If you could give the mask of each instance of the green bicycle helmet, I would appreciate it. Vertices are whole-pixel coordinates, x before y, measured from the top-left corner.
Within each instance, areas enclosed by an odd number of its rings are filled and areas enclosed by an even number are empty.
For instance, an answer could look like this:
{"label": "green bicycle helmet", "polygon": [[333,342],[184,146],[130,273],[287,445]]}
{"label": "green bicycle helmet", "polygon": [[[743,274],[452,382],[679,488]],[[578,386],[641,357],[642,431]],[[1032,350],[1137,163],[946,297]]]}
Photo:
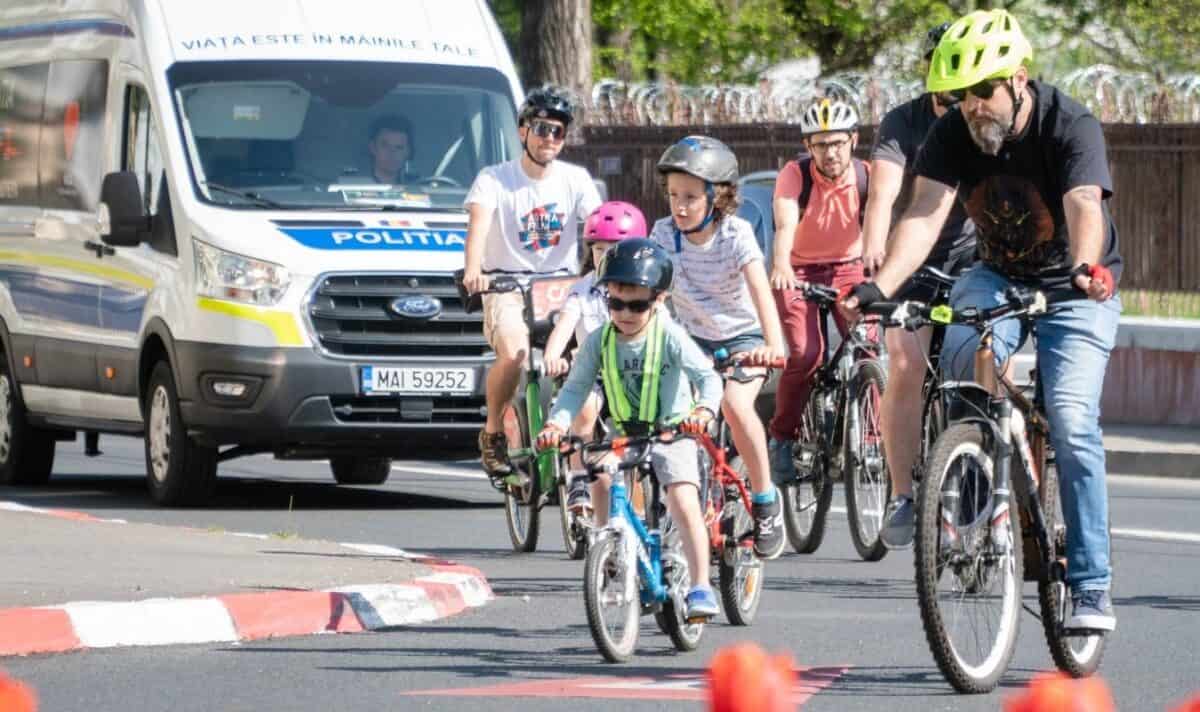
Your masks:
{"label": "green bicycle helmet", "polygon": [[927,91],[935,93],[964,89],[987,79],[1011,77],[1019,67],[1032,60],[1033,50],[1015,18],[1004,9],[975,11],[957,20],[945,32],[933,53],[926,85]]}

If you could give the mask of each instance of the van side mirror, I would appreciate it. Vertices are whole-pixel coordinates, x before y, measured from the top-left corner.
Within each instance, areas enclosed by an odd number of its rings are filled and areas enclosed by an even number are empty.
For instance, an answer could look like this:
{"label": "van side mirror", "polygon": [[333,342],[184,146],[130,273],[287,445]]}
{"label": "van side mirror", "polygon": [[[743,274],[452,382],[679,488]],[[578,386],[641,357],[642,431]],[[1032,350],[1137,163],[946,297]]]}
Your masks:
{"label": "van side mirror", "polygon": [[133,247],[148,239],[150,235],[149,219],[146,214],[143,206],[139,182],[136,173],[129,171],[107,173],[102,181],[100,200],[108,209],[110,229],[101,237],[104,243],[116,246]]}

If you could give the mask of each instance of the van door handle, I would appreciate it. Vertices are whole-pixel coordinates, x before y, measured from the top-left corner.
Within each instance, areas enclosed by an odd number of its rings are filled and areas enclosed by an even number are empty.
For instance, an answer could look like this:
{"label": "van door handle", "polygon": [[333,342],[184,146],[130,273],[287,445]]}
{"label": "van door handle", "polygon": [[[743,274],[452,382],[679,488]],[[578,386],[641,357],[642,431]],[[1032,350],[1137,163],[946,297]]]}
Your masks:
{"label": "van door handle", "polygon": [[115,255],[116,251],[115,248],[97,241],[88,240],[83,243],[84,248],[95,252],[97,257],[101,258],[106,255],[110,256]]}

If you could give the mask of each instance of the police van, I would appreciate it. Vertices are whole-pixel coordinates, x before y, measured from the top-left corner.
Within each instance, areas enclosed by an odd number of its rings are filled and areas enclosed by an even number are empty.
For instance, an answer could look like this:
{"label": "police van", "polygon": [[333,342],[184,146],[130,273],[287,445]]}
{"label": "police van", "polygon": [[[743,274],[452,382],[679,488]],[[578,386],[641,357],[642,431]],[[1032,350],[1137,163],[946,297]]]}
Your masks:
{"label": "police van", "polygon": [[391,456],[412,455],[416,443],[476,432],[484,421],[484,371],[491,358],[476,314],[464,313],[451,274],[463,265],[466,219],[462,201],[479,168],[519,156],[515,114],[521,91],[508,51],[484,0],[7,0],[0,13],[0,483],[43,483],[51,474],[56,444],[86,432],[143,435],[149,488],[155,501],[166,506],[201,503],[212,491],[219,462],[257,452],[287,459],[328,459],[340,484],[381,484],[389,474]]}

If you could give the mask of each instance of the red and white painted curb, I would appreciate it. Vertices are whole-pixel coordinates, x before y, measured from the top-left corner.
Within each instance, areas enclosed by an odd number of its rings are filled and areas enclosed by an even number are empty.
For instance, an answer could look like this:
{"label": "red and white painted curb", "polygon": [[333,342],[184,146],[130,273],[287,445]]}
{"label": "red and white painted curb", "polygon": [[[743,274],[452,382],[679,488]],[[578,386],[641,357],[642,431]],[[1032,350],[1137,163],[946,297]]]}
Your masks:
{"label": "red and white painted curb", "polygon": [[[431,573],[402,584],[363,584],[316,591],[291,591],[233,594],[190,598],[159,598],[128,602],[77,602],[41,607],[0,609],[0,656],[61,652],[94,648],[244,641],[286,636],[357,632],[430,622],[482,606],[494,598],[486,578],[476,569],[380,545],[342,543],[344,547],[371,554],[406,558],[431,569]],[[121,524],[124,520],[98,518],[86,513],[36,508],[11,502],[0,502],[0,511],[20,511],[77,520]],[[239,533],[234,535],[266,539],[268,535]]]}

